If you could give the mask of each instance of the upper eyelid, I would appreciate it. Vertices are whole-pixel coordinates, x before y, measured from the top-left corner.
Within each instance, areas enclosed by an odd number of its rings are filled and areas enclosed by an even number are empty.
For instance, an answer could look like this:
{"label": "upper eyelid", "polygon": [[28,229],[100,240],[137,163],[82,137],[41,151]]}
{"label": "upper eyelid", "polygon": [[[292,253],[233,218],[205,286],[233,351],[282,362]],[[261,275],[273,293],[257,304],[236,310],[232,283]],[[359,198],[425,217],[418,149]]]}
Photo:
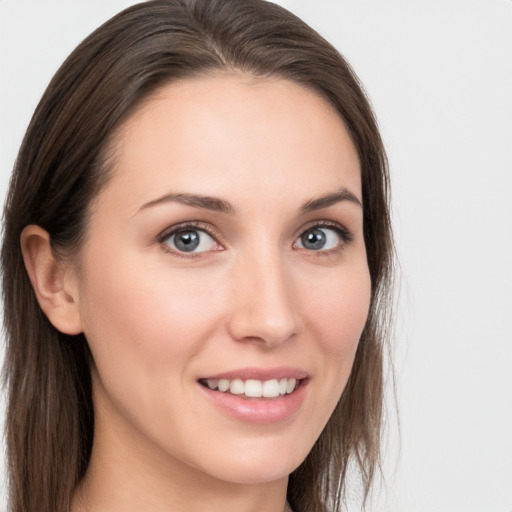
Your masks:
{"label": "upper eyelid", "polygon": [[159,242],[163,242],[169,238],[173,235],[180,231],[189,229],[203,231],[213,238],[216,242],[220,244],[218,230],[215,229],[210,225],[201,221],[185,221],[180,223],[169,226],[162,231],[158,234],[157,238]]}
{"label": "upper eyelid", "polygon": [[339,222],[331,220],[325,219],[317,220],[313,220],[300,227],[295,236],[295,239],[301,236],[304,232],[308,230],[316,227],[325,228],[330,228],[337,231],[341,232],[348,242],[352,241],[354,237],[353,232],[343,224]]}
{"label": "upper eyelid", "polygon": [[174,248],[167,242],[178,233],[182,231],[201,231],[210,237],[220,248],[215,250],[224,250],[226,245],[222,242],[219,242],[219,237],[212,231],[217,231],[214,227],[201,221],[184,221],[170,226],[159,233],[156,238],[156,239],[163,251],[176,257],[190,260],[200,258],[210,251],[201,251],[197,252],[193,251],[189,252],[179,250],[178,248]]}
{"label": "upper eyelid", "polygon": [[[203,231],[215,240],[219,245],[226,246],[228,245],[222,236],[219,230],[212,225],[203,221],[184,221],[179,223],[169,226],[162,231],[157,235],[157,240],[162,243],[169,239],[171,236],[182,230],[193,229]],[[293,243],[306,231],[315,227],[328,228],[339,231],[347,243],[351,242],[354,237],[352,232],[339,222],[326,219],[315,219],[304,224],[297,230],[293,236]]]}

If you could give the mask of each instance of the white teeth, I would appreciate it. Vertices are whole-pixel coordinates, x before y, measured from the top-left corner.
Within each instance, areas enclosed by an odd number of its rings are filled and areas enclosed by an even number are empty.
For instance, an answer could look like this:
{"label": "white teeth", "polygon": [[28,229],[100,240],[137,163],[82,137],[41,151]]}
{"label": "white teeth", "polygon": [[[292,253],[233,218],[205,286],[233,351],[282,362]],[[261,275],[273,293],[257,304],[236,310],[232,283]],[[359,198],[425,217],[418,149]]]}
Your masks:
{"label": "white teeth", "polygon": [[286,392],[289,394],[290,393],[295,389],[296,383],[296,379],[292,378],[293,379],[288,379],[287,388]]}
{"label": "white teeth", "polygon": [[263,386],[261,381],[255,380],[247,380],[245,383],[245,395],[249,397],[261,397],[263,393]]}
{"label": "white teeth", "polygon": [[275,397],[279,396],[279,384],[276,378],[272,380],[266,381],[263,384],[263,388],[262,392],[263,396],[268,398]]}
{"label": "white teeth", "polygon": [[240,379],[235,379],[230,383],[229,387],[229,391],[233,394],[240,395],[240,394],[244,394],[245,389],[244,388],[244,382]]}
{"label": "white teeth", "polygon": [[257,397],[274,398],[280,395],[290,394],[296,389],[298,381],[294,378],[283,378],[279,380],[275,379],[264,381],[249,379],[245,381],[238,379],[229,380],[227,379],[207,379],[206,384],[210,389],[215,390],[217,389],[222,392],[229,392],[236,395],[244,395],[248,397]]}
{"label": "white teeth", "polygon": [[218,382],[218,389],[223,392],[227,391],[230,387],[230,381],[226,379],[220,379]]}

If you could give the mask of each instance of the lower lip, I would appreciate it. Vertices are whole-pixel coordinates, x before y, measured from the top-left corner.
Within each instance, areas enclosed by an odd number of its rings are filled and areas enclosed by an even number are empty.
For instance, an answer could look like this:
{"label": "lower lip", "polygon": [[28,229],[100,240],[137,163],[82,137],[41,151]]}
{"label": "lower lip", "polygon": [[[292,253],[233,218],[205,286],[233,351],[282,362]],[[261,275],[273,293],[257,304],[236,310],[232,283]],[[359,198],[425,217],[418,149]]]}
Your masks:
{"label": "lower lip", "polygon": [[231,417],[244,422],[259,424],[270,424],[284,421],[293,416],[299,409],[305,398],[307,383],[307,379],[300,381],[300,384],[292,393],[274,398],[242,398],[238,395],[227,392],[214,391],[198,383],[199,386],[213,404],[219,408],[222,412]]}

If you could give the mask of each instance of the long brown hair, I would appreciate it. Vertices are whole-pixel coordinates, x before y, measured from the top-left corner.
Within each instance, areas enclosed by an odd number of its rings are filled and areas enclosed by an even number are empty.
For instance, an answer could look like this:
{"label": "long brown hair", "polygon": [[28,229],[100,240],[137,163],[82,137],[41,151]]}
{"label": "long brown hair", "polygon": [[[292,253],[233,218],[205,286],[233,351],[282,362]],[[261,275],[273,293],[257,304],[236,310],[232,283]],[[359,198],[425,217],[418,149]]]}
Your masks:
{"label": "long brown hair", "polygon": [[378,463],[383,394],[383,349],[385,345],[392,263],[392,241],[389,214],[387,160],[371,108],[356,76],[342,56],[309,26],[281,7],[261,0],[154,0],[130,7],[101,26],[75,49],[52,79],[31,120],[15,164],[4,212],[5,222],[2,252],[4,319],[7,347],[4,376],[8,389],[8,408],[6,426],[10,509],[15,512],[60,512],[68,510],[73,490],[86,471],[92,447],[94,418],[90,372],[91,357],[84,335],[70,336],[57,332],[40,309],[24,267],[19,240],[22,229],[29,224],[37,224],[49,232],[52,245],[59,253],[79,251],[86,226],[91,200],[109,180],[109,141],[114,131],[148,95],[169,81],[223,70],[288,79],[316,91],[337,109],[356,146],[361,162],[365,241],[372,284],[372,295],[369,316],[359,344],[351,376],[336,409],[308,457],[289,477],[288,500],[296,512],[341,511],[347,466],[352,459],[358,465],[366,494]]}

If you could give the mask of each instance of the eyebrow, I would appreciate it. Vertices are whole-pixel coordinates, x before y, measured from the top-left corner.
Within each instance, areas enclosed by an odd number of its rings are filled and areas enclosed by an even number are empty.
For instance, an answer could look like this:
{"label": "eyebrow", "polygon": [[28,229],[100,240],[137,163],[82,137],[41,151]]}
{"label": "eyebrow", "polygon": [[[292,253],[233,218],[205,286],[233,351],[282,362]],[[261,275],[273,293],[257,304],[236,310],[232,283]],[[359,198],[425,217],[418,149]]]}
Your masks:
{"label": "eyebrow", "polygon": [[331,206],[339,202],[348,201],[362,207],[362,203],[360,199],[354,194],[345,188],[340,188],[337,192],[333,193],[313,199],[307,202],[301,207],[300,212],[304,214],[310,212]]}
{"label": "eyebrow", "polygon": [[170,193],[144,204],[139,210],[139,211],[167,202],[175,202],[187,205],[193,207],[217,212],[233,214],[235,211],[234,207],[228,202],[218,198],[186,193]]}
{"label": "eyebrow", "polygon": [[[175,202],[187,205],[193,207],[221,213],[234,214],[236,209],[227,201],[218,198],[187,193],[170,193],[148,202],[141,206],[139,212],[148,208],[164,203],[171,202]],[[341,188],[336,192],[310,200],[303,204],[299,211],[302,214],[329,207],[339,202],[348,201],[362,207],[362,204],[358,197],[345,188]]]}

